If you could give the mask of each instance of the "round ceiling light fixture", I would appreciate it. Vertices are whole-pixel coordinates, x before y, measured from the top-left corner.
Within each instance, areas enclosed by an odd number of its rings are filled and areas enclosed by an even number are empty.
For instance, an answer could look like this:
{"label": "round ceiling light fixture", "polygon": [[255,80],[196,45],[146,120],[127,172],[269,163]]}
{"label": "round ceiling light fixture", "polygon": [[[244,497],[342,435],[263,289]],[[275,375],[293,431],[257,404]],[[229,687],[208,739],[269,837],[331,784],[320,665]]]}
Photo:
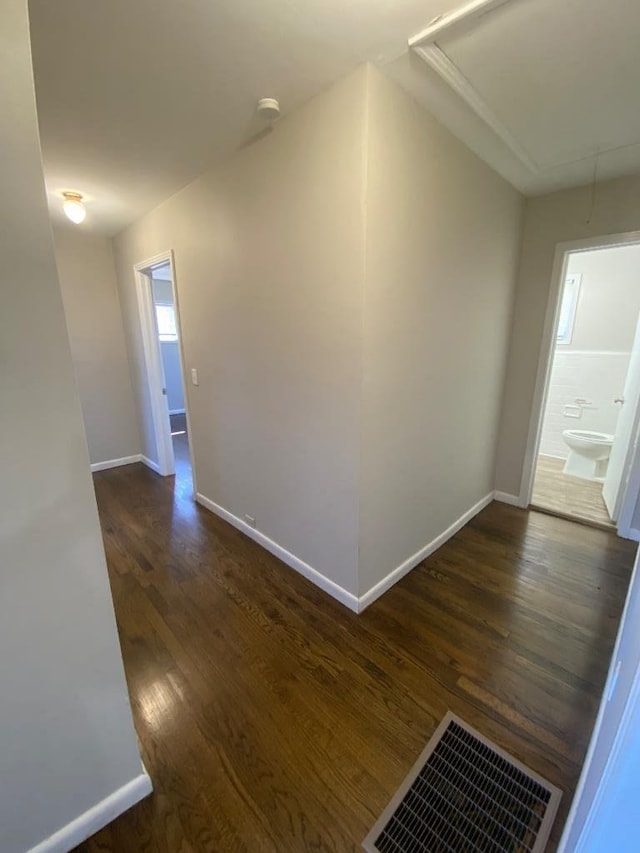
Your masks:
{"label": "round ceiling light fixture", "polygon": [[258,101],[257,107],[257,111],[260,116],[271,122],[280,116],[280,109],[279,100],[272,98],[263,98]]}
{"label": "round ceiling light fixture", "polygon": [[86,216],[86,210],[83,201],[83,195],[74,191],[64,191],[62,194],[64,199],[63,206],[63,210],[65,214],[73,223],[78,224],[82,223]]}

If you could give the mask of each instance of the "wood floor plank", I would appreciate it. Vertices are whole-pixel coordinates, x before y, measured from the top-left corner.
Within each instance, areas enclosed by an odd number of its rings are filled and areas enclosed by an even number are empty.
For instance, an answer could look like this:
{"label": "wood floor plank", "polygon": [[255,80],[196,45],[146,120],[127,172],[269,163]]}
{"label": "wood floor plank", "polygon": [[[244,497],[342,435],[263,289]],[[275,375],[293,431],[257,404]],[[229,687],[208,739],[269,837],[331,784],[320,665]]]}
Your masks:
{"label": "wood floor plank", "polygon": [[566,791],[550,848],[556,846],[592,728],[636,549],[609,532],[494,503],[360,616],[350,612],[223,521],[193,503],[190,496],[186,437],[176,437],[177,483],[137,464],[97,473],[94,478],[128,684],[144,761],[154,782],[154,794],[77,849],[85,853],[187,853],[241,851],[354,851],[448,709],[453,711]]}
{"label": "wood floor plank", "polygon": [[590,523],[610,528],[614,526],[602,496],[602,483],[564,474],[565,460],[540,454],[537,458],[531,502],[533,506]]}

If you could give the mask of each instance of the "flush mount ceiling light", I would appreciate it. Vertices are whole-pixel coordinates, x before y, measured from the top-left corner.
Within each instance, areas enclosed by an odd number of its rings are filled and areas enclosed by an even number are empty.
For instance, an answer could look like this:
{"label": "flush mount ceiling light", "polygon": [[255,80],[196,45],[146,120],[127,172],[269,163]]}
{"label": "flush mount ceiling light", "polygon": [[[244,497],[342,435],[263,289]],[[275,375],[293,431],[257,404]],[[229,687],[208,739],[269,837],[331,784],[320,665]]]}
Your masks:
{"label": "flush mount ceiling light", "polygon": [[86,216],[86,210],[83,201],[83,197],[81,193],[70,191],[66,191],[62,193],[64,199],[63,208],[64,213],[73,223],[78,224],[82,223]]}

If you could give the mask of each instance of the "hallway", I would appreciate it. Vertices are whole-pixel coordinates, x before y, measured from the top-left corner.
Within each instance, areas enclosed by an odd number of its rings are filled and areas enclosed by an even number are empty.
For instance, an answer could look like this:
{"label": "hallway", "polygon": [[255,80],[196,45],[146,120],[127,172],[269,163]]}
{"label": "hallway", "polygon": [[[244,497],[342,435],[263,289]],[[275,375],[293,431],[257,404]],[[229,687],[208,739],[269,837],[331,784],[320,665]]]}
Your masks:
{"label": "hallway", "polygon": [[83,853],[176,851],[355,851],[448,708],[566,791],[551,839],[558,840],[593,725],[636,548],[605,531],[495,503],[361,615],[354,615],[223,521],[195,504],[171,478],[161,478],[140,464],[97,473],[94,478],[129,689],[144,761],[154,782],[155,793],[79,848]]}

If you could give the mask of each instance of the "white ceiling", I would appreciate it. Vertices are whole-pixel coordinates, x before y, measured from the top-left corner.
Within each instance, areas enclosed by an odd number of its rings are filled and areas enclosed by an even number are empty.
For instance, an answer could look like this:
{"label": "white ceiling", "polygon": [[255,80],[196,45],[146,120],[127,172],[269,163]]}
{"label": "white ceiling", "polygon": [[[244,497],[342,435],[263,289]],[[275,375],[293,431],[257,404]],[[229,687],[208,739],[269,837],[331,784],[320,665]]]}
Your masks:
{"label": "white ceiling", "polygon": [[243,145],[260,130],[254,107],[259,96],[279,97],[285,115],[364,61],[372,61],[409,91],[478,154],[522,191],[530,195],[590,181],[597,151],[600,178],[640,171],[640,112],[634,106],[640,82],[640,2],[633,0],[511,0],[438,36],[436,45],[505,130],[501,138],[450,85],[407,48],[407,39],[425,27],[435,16],[459,7],[457,0],[168,0],[30,0],[31,30],[45,173],[53,217],[60,216],[60,190],[73,188],[86,194],[88,214],[86,228],[112,234]]}
{"label": "white ceiling", "polygon": [[405,50],[407,36],[452,0],[291,0],[30,0],[31,37],[46,181],[53,215],[60,216],[59,189],[76,189],[88,196],[86,227],[113,233],[237,149],[260,129],[254,114],[258,97],[278,97],[285,115],[365,60],[384,60]]}
{"label": "white ceiling", "polygon": [[457,135],[524,193],[533,195],[590,182],[596,173],[599,180],[640,171],[640,112],[636,107],[640,78],[640,3],[636,0],[504,0],[500,5],[436,37],[436,42],[463,82],[469,83],[479,99],[503,128],[512,145],[505,144],[467,104],[431,69],[415,56],[401,57],[387,68],[387,73],[411,91]]}

